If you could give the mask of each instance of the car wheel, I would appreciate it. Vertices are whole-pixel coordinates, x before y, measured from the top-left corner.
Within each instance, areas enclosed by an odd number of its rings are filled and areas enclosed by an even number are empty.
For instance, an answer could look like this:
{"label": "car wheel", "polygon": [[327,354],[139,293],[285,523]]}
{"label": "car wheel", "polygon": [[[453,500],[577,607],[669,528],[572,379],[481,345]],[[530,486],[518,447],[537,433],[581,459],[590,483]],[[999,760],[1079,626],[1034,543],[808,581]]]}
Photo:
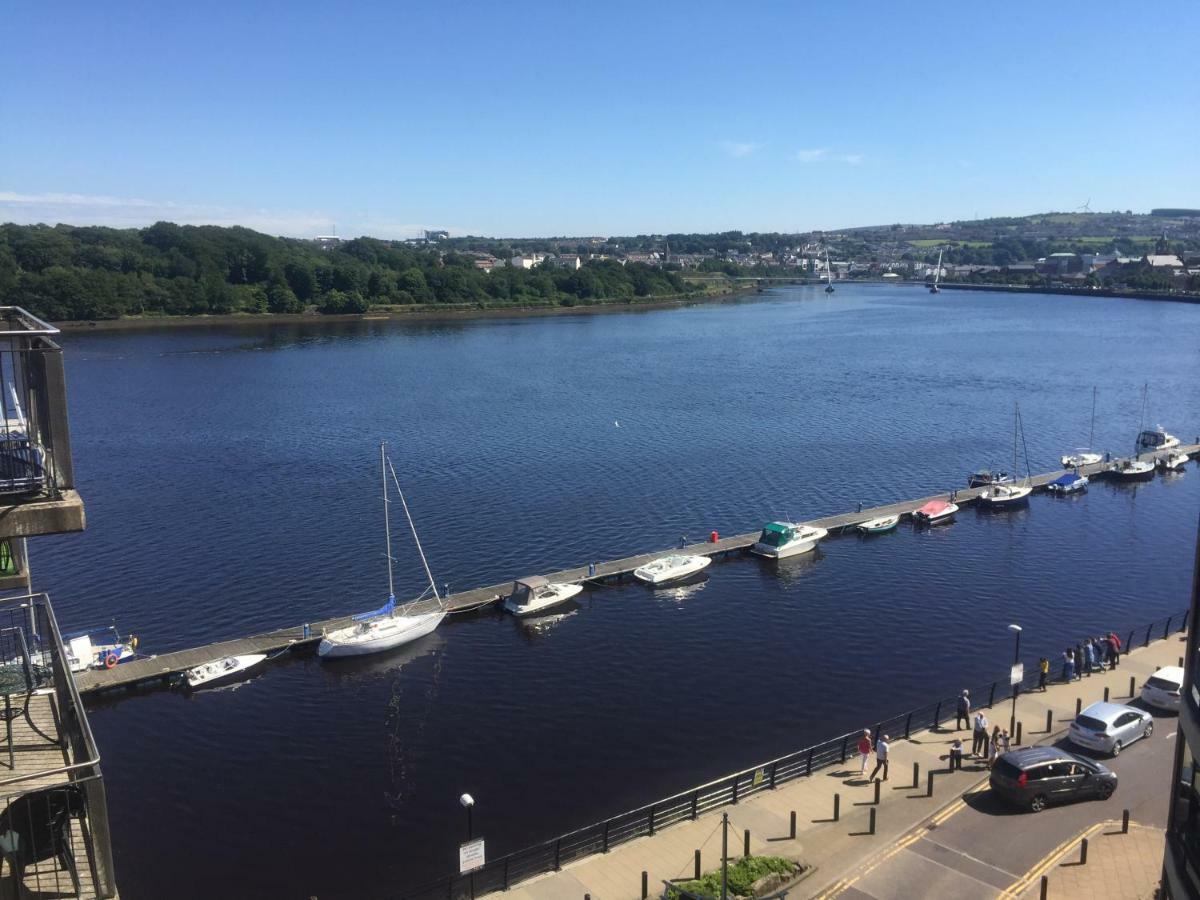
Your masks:
{"label": "car wheel", "polygon": [[1030,800],[1029,807],[1030,811],[1035,813],[1043,811],[1047,804],[1047,799],[1045,795],[1041,794],[1037,794]]}
{"label": "car wheel", "polygon": [[1154,726],[1153,720],[1147,723],[1142,736],[1149,738],[1153,734]]}
{"label": "car wheel", "polygon": [[1111,752],[1111,756],[1115,757],[1119,755],[1122,749],[1122,744],[1119,740],[1114,743]]}
{"label": "car wheel", "polygon": [[1108,782],[1103,782],[1098,789],[1098,795],[1101,800],[1106,800],[1110,798],[1114,791],[1114,785]]}

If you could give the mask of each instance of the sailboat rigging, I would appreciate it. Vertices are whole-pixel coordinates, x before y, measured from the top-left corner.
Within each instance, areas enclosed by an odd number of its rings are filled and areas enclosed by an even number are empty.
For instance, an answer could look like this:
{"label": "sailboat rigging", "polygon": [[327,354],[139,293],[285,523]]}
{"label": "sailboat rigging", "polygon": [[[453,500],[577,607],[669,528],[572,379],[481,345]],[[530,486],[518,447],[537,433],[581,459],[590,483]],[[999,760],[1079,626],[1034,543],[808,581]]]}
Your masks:
{"label": "sailboat rigging", "polygon": [[1094,429],[1097,389],[1094,385],[1093,392],[1091,423],[1087,448],[1079,448],[1072,454],[1064,455],[1060,461],[1064,468],[1077,468],[1081,466],[1099,463],[1104,456],[1093,451],[1094,437]]}
{"label": "sailboat rigging", "polygon": [[943,250],[939,250],[939,255],[933,284],[930,286],[929,290],[931,294],[935,294],[940,293],[940,289],[938,285],[941,271]]}
{"label": "sailboat rigging", "polygon": [[1004,508],[1016,506],[1026,502],[1033,489],[1030,480],[1028,454],[1018,402],[1014,406],[1013,461],[1013,473],[1017,474],[1017,442],[1019,437],[1024,449],[1026,475],[1023,483],[994,483],[981,493],[978,499],[983,508]]}

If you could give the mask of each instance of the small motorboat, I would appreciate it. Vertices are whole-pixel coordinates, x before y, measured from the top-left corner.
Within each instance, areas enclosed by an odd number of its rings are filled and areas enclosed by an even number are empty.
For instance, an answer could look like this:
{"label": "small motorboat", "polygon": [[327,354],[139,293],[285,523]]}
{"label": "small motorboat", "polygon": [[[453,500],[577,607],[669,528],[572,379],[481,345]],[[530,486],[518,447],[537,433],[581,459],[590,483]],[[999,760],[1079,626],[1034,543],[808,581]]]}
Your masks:
{"label": "small motorboat", "polygon": [[1144,430],[1139,433],[1137,441],[1138,452],[1168,450],[1178,446],[1180,442],[1178,438],[1169,433],[1159,424],[1154,430]]}
{"label": "small motorboat", "polygon": [[983,508],[994,509],[1013,507],[1027,502],[1029,496],[1032,492],[1032,487],[1027,484],[1023,485],[1011,484],[995,484],[986,489],[979,495],[978,502]]}
{"label": "small motorboat", "polygon": [[1060,461],[1063,468],[1073,468],[1100,463],[1103,459],[1103,455],[1098,453],[1093,452],[1084,448],[1076,450],[1072,455],[1065,455],[1061,457]]}
{"label": "small motorboat", "polygon": [[514,581],[513,590],[503,603],[503,608],[514,615],[520,617],[532,615],[565,602],[582,592],[584,586],[577,584],[552,583],[542,576],[532,576]]}
{"label": "small motorboat", "polygon": [[763,527],[759,540],[751,547],[751,552],[764,557],[779,559],[812,551],[820,540],[824,539],[828,533],[826,529],[800,524],[785,522],[772,522]]}
{"label": "small motorboat", "polygon": [[879,534],[889,532],[896,528],[900,520],[900,514],[894,514],[875,518],[859,523],[855,526],[857,530],[864,534]]}
{"label": "small motorboat", "polygon": [[968,476],[968,484],[969,488],[986,487],[991,485],[1013,483],[1014,477],[1010,474],[1003,471],[993,472],[989,469],[982,469]]}
{"label": "small motorboat", "polygon": [[1089,483],[1088,477],[1076,473],[1067,473],[1045,485],[1048,491],[1056,495],[1063,495],[1085,491]]}
{"label": "small motorboat", "polygon": [[1189,460],[1189,456],[1185,453],[1178,451],[1171,451],[1159,457],[1156,461],[1159,468],[1170,471],[1178,471],[1184,469]]}
{"label": "small motorboat", "polygon": [[952,521],[959,508],[955,503],[941,500],[932,500],[913,512],[912,517],[917,524],[930,526],[947,523]]}
{"label": "small motorboat", "polygon": [[700,555],[686,555],[678,554],[659,558],[634,570],[633,574],[635,578],[652,586],[666,585],[689,577],[703,570],[712,562],[711,557]]}
{"label": "small motorboat", "polygon": [[133,659],[137,656],[138,638],[134,635],[122,636],[114,625],[63,635],[68,667],[72,672],[82,672],[91,669],[111,669],[119,664]]}
{"label": "small motorboat", "polygon": [[1152,461],[1135,458],[1120,460],[1115,467],[1110,470],[1111,475],[1120,480],[1149,480],[1153,478],[1155,473],[1155,465]]}
{"label": "small motorboat", "polygon": [[184,680],[189,688],[195,688],[237,676],[266,659],[268,655],[260,653],[230,656],[208,662],[187,670],[184,674]]}

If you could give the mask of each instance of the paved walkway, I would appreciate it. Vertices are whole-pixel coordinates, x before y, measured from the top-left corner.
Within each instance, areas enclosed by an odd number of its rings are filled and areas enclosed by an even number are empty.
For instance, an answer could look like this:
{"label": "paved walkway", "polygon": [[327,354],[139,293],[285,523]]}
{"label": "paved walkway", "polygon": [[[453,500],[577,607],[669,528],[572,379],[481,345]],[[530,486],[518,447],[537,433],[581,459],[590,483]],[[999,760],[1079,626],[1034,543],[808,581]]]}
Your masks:
{"label": "paved walkway", "polygon": [[1129,833],[1122,833],[1120,821],[1110,820],[1091,827],[1086,832],[1089,842],[1087,862],[1081,865],[1080,844],[1077,840],[1027,876],[1028,887],[1018,895],[1023,900],[1040,897],[1041,877],[1047,877],[1047,898],[1071,898],[1086,897],[1096,900],[1147,900],[1154,897],[1159,884],[1163,865],[1165,837],[1164,829],[1131,823]]}
{"label": "paved walkway", "polygon": [[[987,777],[985,765],[967,760],[961,772],[947,772],[948,748],[956,733],[950,728],[914,733],[910,741],[893,740],[891,778],[881,785],[879,806],[874,805],[874,787],[853,768],[834,766],[686,822],[570,864],[561,871],[522,882],[506,893],[489,895],[517,900],[582,900],[586,893],[593,900],[634,900],[641,897],[642,872],[647,872],[651,896],[661,896],[663,880],[691,876],[695,850],[700,849],[704,871],[716,868],[720,860],[721,812],[728,812],[732,828],[729,840],[730,856],[741,854],[744,829],[750,832],[751,852],[800,859],[817,867],[795,896],[838,895],[897,848],[918,825],[936,828],[939,822],[964,808],[964,795]],[[1076,697],[1085,705],[1100,699],[1106,686],[1114,703],[1129,699],[1129,678],[1136,677],[1136,690],[1158,666],[1174,665],[1183,651],[1181,636],[1175,634],[1123,657],[1119,669],[1069,684],[1053,684],[1046,692],[1021,695],[1017,718],[1024,723],[1024,744],[1045,741],[1063,732],[1075,714]],[[1008,872],[980,880],[995,887],[990,896],[1018,896],[1006,890],[1015,880]],[[989,719],[1004,726],[1008,721],[1007,701],[990,711]],[[832,822],[833,794],[841,794],[841,820]],[[789,839],[790,814],[795,811],[799,820],[796,840]],[[934,796],[928,797],[925,780],[929,771],[936,771]],[[920,765],[921,784],[912,784],[912,764]],[[869,815],[876,809],[876,833],[869,834]],[[1051,732],[1046,732],[1047,712],[1053,713]],[[969,749],[969,732],[958,732]]]}

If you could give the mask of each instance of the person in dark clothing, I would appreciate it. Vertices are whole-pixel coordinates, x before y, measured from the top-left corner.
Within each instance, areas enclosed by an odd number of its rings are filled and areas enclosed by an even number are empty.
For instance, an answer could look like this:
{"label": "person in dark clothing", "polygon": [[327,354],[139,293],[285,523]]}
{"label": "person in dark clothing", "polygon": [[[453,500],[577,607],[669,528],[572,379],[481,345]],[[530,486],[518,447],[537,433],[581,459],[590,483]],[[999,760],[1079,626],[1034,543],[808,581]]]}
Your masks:
{"label": "person in dark clothing", "polygon": [[950,772],[961,770],[964,748],[961,739],[956,737],[950,748],[949,755]]}
{"label": "person in dark clothing", "polygon": [[1109,652],[1109,657],[1113,669],[1118,668],[1121,648],[1120,641],[1112,631],[1108,634]]}
{"label": "person in dark clothing", "polygon": [[872,772],[869,780],[874,781],[876,775],[882,767],[883,772],[883,781],[888,780],[888,775],[889,761],[888,754],[889,752],[888,735],[884,734],[877,740],[875,748],[877,762],[875,767]]}
{"label": "person in dark clothing", "polygon": [[988,721],[981,709],[975,716],[974,720],[972,750],[972,755],[977,757],[985,755],[987,751],[988,737],[987,731],[988,725]]}
{"label": "person in dark clothing", "polygon": [[956,715],[956,731],[970,726],[971,722],[969,692],[965,688],[957,700]]}

